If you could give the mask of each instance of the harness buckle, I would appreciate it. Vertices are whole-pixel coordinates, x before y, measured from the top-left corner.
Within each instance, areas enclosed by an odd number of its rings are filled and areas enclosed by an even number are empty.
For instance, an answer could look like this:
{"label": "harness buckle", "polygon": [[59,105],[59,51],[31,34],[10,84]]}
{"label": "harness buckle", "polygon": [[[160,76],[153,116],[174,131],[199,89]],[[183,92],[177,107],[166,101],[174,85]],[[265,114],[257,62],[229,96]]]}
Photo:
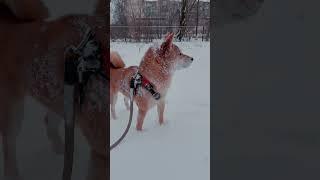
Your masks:
{"label": "harness buckle", "polygon": [[65,80],[67,84],[74,85],[78,85],[79,95],[79,99],[81,105],[85,95],[85,87],[88,80],[92,75],[96,74],[101,75],[102,68],[103,63],[102,57],[101,44],[95,40],[94,34],[89,27],[80,43],[77,47],[72,45],[66,49],[67,56],[66,60],[65,75]]}
{"label": "harness buckle", "polygon": [[150,92],[153,97],[157,100],[159,100],[161,97],[160,93],[159,93],[155,91],[153,86],[147,79],[143,78],[141,74],[137,72],[132,78],[130,82],[130,88],[133,89],[134,89],[134,95],[138,94],[138,95],[142,96],[141,87],[142,86],[148,91]]}
{"label": "harness buckle", "polygon": [[136,73],[132,78],[130,82],[130,88],[134,90],[134,95],[138,94],[139,95],[141,96],[142,95],[141,91],[142,77],[139,73]]}

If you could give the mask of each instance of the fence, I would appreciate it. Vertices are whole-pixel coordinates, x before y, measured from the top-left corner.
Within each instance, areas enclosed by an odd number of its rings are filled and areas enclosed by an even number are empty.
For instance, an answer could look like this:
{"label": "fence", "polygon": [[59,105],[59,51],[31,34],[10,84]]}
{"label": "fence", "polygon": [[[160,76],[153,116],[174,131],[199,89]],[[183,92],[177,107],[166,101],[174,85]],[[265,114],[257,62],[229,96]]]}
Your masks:
{"label": "fence", "polygon": [[[151,42],[155,39],[161,39],[167,32],[171,32],[178,33],[181,27],[182,26],[110,26],[110,32],[111,36],[110,37],[112,41],[116,41],[137,42]],[[187,41],[193,39],[200,39],[203,41],[207,41],[210,39],[210,35],[209,26],[185,26],[185,32],[183,36],[182,41]]]}

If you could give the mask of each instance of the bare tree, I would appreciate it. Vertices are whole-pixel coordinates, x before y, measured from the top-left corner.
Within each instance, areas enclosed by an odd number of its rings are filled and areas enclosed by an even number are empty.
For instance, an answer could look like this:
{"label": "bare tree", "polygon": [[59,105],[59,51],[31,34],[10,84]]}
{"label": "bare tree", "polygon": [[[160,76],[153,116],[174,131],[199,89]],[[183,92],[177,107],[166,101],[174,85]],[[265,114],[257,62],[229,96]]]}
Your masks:
{"label": "bare tree", "polygon": [[197,9],[196,22],[196,37],[198,33],[199,17],[199,0],[197,0]]}
{"label": "bare tree", "polygon": [[[190,17],[196,16],[200,17],[202,12],[199,8],[208,3],[199,3],[199,0],[183,0],[179,1],[163,0],[154,1],[138,0],[112,0],[113,4],[113,12],[114,16],[113,20],[113,25],[119,25],[122,27],[112,27],[113,31],[111,35],[115,37],[114,35],[119,35],[123,38],[124,37],[122,31],[126,30],[125,36],[131,40],[135,39],[139,41],[142,38],[151,40],[153,38],[161,38],[161,36],[167,32],[177,31],[177,37],[180,41],[184,38],[189,34],[188,26],[198,24],[200,25],[202,19],[200,18],[195,21]],[[198,4],[202,4],[201,6]],[[178,28],[175,26],[179,26]]]}
{"label": "bare tree", "polygon": [[134,27],[133,26],[130,30],[131,37],[132,35],[134,39],[139,40],[141,32],[139,31],[141,30],[140,27],[142,24],[142,18],[144,15],[143,11],[144,5],[144,1],[142,0],[131,0],[127,1],[127,14],[128,20],[129,25],[133,25]]}
{"label": "bare tree", "polygon": [[[128,37],[128,29],[126,26],[128,25],[127,21],[126,12],[126,0],[112,0],[112,17],[113,18],[112,25],[115,25],[116,27],[113,27],[111,25],[110,33],[111,31],[111,38],[123,38]],[[121,27],[118,27],[116,26],[120,26]]]}
{"label": "bare tree", "polygon": [[177,36],[177,38],[181,41],[186,32],[187,20],[190,13],[190,12],[194,6],[197,0],[182,0],[181,3],[181,8],[179,24],[180,25],[179,30]]}
{"label": "bare tree", "polygon": [[126,0],[112,0],[114,4],[114,18],[115,20],[114,24],[118,25],[122,25],[123,26],[127,25],[127,21],[125,11],[126,13],[126,7],[125,9],[126,4]]}

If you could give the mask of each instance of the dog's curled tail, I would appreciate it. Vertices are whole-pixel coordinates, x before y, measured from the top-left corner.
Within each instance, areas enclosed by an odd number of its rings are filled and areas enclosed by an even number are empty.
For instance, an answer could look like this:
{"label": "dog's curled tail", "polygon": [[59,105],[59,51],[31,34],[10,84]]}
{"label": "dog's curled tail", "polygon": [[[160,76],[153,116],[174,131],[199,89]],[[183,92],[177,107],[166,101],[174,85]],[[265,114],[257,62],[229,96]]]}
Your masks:
{"label": "dog's curled tail", "polygon": [[110,54],[110,60],[113,68],[117,69],[122,68],[126,67],[125,66],[125,64],[121,57],[117,52],[111,51]]}

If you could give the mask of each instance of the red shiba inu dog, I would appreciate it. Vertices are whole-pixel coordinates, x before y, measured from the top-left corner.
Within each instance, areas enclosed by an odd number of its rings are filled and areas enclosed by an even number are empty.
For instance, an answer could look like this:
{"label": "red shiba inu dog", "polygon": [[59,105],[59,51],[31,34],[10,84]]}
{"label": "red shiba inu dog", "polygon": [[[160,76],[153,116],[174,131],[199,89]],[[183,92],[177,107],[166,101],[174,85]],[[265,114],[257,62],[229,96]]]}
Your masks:
{"label": "red shiba inu dog", "polygon": [[[87,25],[95,32],[96,40],[100,42],[103,49],[109,52],[107,38],[109,30],[108,16],[106,15],[109,4],[104,0],[98,0],[97,9],[93,15],[68,15],[49,22],[43,21],[47,16],[47,11],[41,8],[41,4],[36,0],[0,0],[0,43],[0,77],[1,86],[0,91],[0,136],[2,137],[3,151],[4,158],[0,158],[4,160],[4,174],[6,178],[16,180],[21,178],[17,167],[16,152],[16,138],[20,130],[21,123],[23,116],[24,96],[29,95],[48,108],[49,111],[54,113],[61,118],[55,118],[56,121],[63,117],[64,109],[63,97],[64,75],[64,57],[65,49],[71,45],[78,45],[83,37],[83,24]],[[77,122],[82,132],[87,139],[91,149],[91,170],[90,175],[95,176],[88,179],[106,179],[106,168],[108,155],[106,151],[107,141],[106,137],[107,133],[107,113],[105,109],[109,105],[104,101],[100,101],[103,99],[107,100],[108,96],[105,94],[109,92],[108,82],[98,77],[91,77],[85,90],[87,95],[83,102],[82,111],[77,106],[76,111]],[[52,127],[47,127],[49,130],[48,135],[54,138],[55,134],[52,134]],[[22,2],[27,3],[35,11],[29,10],[29,6],[24,6]],[[29,1],[35,4],[29,4]],[[47,121],[49,126],[51,122]],[[52,142],[58,144],[61,142]],[[100,164],[99,168],[96,164]]]}
{"label": "red shiba inu dog", "polygon": [[[157,106],[159,122],[161,126],[164,122],[165,98],[173,77],[175,71],[181,69],[189,67],[193,61],[193,58],[182,53],[178,46],[173,43],[174,33],[169,33],[165,38],[164,42],[160,46],[150,47],[145,54],[139,66],[132,66],[124,69],[124,63],[119,55],[115,52],[111,52],[110,57],[111,66],[110,71],[110,84],[111,88],[110,91],[111,115],[116,119],[115,104],[117,97],[117,91],[121,92],[124,96],[128,98],[130,94],[130,81],[138,72],[142,81],[142,86],[134,97],[134,101],[138,107],[138,114],[136,128],[140,132],[143,126],[143,122],[148,111],[151,107]],[[152,95],[156,92],[161,95],[157,97]],[[152,90],[146,88],[144,87],[152,87]],[[128,109],[128,102],[125,100]]]}

